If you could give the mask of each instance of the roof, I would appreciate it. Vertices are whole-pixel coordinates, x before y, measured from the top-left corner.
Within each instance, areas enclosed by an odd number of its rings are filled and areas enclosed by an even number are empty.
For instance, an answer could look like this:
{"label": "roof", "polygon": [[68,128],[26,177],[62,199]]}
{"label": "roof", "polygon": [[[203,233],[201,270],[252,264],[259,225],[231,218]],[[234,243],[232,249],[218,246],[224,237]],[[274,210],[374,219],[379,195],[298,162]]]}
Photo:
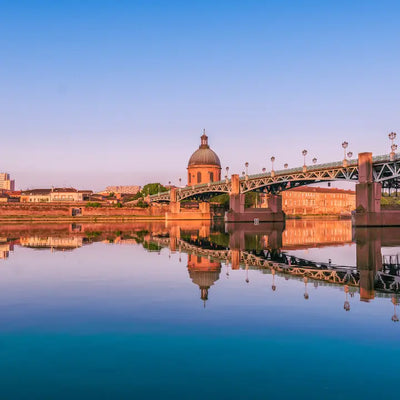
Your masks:
{"label": "roof", "polygon": [[215,165],[221,168],[221,164],[219,158],[215,152],[211,150],[208,144],[208,138],[204,132],[201,138],[201,143],[198,150],[195,151],[189,159],[188,166],[203,165]]}
{"label": "roof", "polygon": [[351,194],[355,195],[355,191],[353,190],[349,190],[334,188],[311,187],[310,187],[298,187],[288,190],[289,191],[315,193],[328,193],[339,194],[337,193],[346,194]]}
{"label": "roof", "polygon": [[33,189],[31,190],[22,191],[21,193],[23,195],[49,195],[51,191],[51,189]]}

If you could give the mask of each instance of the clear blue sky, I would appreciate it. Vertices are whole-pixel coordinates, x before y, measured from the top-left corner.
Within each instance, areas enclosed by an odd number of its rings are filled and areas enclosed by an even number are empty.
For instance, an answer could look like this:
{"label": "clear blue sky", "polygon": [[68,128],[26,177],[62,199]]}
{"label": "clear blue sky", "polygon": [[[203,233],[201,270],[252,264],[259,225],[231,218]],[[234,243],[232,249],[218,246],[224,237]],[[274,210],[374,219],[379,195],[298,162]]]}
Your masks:
{"label": "clear blue sky", "polygon": [[198,146],[202,129],[206,127],[212,148],[219,154],[224,168],[228,164],[232,172],[242,172],[245,160],[250,162],[249,172],[255,173],[270,165],[269,158],[274,154],[278,168],[286,161],[291,167],[302,164],[301,150],[306,149],[322,163],[342,158],[341,143],[346,138],[353,153],[366,150],[381,154],[389,151],[387,135],[391,130],[400,131],[400,1],[236,1],[232,0],[166,1],[60,1],[0,1],[0,171],[11,172],[19,188],[69,185],[99,189],[112,184],[143,184],[149,181],[176,182],[179,177],[186,178],[187,159]]}

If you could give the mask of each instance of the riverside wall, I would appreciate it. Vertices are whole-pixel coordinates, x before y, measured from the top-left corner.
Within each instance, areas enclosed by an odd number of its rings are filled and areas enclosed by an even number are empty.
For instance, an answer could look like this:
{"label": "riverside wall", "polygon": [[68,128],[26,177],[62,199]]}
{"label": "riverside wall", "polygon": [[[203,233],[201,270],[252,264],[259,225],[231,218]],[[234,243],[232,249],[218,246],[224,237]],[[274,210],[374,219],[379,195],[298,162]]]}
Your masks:
{"label": "riverside wall", "polygon": [[[104,205],[100,207],[86,207],[85,203],[59,204],[55,203],[47,204],[5,203],[0,205],[0,221],[33,221],[37,220],[44,221],[70,220],[72,221],[102,219],[102,218],[113,219],[133,219],[138,218],[165,219],[165,214],[168,210],[168,206],[162,205],[151,206],[147,208],[129,207],[128,206],[119,208],[112,205]],[[80,210],[80,215],[73,216],[73,210]]]}

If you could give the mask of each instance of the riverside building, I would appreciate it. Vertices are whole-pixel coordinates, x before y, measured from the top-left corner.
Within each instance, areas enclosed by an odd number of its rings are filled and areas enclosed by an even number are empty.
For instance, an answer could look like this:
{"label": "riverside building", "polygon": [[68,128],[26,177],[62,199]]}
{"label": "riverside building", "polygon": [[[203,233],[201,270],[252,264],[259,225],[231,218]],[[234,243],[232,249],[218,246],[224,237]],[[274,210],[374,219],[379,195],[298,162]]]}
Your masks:
{"label": "riverside building", "polygon": [[208,136],[206,135],[204,130],[201,139],[201,143],[199,147],[192,155],[189,160],[187,169],[188,173],[188,179],[187,181],[188,185],[193,185],[218,181],[221,180],[221,164],[218,156],[210,147],[208,143]]}
{"label": "riverside building", "polygon": [[3,189],[3,190],[14,191],[15,189],[15,180],[11,180],[10,177],[11,176],[7,173],[0,173],[0,190]]}

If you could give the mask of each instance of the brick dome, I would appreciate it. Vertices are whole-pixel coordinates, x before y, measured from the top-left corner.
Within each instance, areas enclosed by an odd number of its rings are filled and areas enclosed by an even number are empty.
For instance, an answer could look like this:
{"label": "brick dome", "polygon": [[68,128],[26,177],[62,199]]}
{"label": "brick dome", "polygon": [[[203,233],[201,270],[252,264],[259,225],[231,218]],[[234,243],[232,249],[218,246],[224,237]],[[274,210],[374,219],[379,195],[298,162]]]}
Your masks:
{"label": "brick dome", "polygon": [[204,132],[201,138],[201,144],[197,150],[193,153],[189,160],[188,166],[205,165],[213,165],[221,167],[220,159],[216,153],[212,150],[210,148],[208,144],[208,138]]}

